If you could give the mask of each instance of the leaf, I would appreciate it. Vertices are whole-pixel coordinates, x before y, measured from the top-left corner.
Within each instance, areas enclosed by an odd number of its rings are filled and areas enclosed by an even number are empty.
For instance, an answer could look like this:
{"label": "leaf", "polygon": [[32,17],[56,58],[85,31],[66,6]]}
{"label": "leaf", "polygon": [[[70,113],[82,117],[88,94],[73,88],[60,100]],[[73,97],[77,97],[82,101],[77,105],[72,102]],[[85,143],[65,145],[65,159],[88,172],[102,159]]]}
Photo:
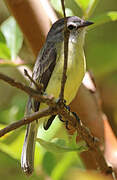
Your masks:
{"label": "leaf", "polygon": [[98,2],[100,1],[98,0],[75,0],[75,2],[79,5],[83,12],[83,17],[84,19],[88,19],[92,14],[96,7]]}
{"label": "leaf", "polygon": [[62,133],[63,135],[66,131],[65,130],[65,128],[62,128],[62,124],[59,119],[58,116],[56,116],[52,124],[48,130],[47,130],[45,134],[45,130],[40,126],[38,129],[38,137],[40,137],[40,138],[45,140],[48,141],[49,141],[54,138],[57,132],[60,131],[61,127],[62,129]]}
{"label": "leaf", "polygon": [[[51,0],[51,3],[54,9],[62,16],[63,16],[62,6],[61,5],[61,1]],[[74,14],[71,9],[66,7],[65,9],[66,13],[66,16],[73,16]]]}
{"label": "leaf", "polygon": [[0,42],[5,43],[6,43],[5,37],[4,36],[2,32],[0,30]]}
{"label": "leaf", "polygon": [[98,26],[112,21],[116,21],[117,19],[117,11],[110,11],[112,12],[108,12],[95,17],[90,20],[94,22],[94,24],[89,27],[88,28],[88,29],[92,29]]}
{"label": "leaf", "polygon": [[90,0],[75,0],[75,1],[83,11],[84,12],[85,12],[89,4]]}
{"label": "leaf", "polygon": [[65,146],[61,146],[55,143],[51,142],[44,141],[43,139],[37,138],[37,142],[41,143],[39,144],[41,145],[49,151],[56,153],[61,153],[75,151],[79,152],[79,153],[84,151],[87,150],[87,147],[83,145],[80,144],[80,145],[81,146],[77,145],[77,148],[73,148]]}
{"label": "leaf", "polygon": [[68,8],[65,9],[66,15],[67,16],[74,16],[74,14],[72,10]]}
{"label": "leaf", "polygon": [[50,1],[53,7],[56,11],[62,15],[63,15],[62,6],[61,5],[61,1],[51,0]]}
{"label": "leaf", "polygon": [[[0,139],[0,151],[1,151],[7,154],[13,158],[16,159],[20,160],[21,156],[22,146],[24,138],[24,131],[20,130],[18,130],[16,131],[18,132],[15,131],[7,135],[7,137],[3,139],[4,138]],[[17,133],[17,135],[15,134]],[[11,140],[12,138],[12,142]]]}
{"label": "leaf", "polygon": [[43,168],[45,172],[49,175],[51,175],[51,173],[53,169],[56,165],[56,158],[54,154],[50,152],[46,152],[44,155],[42,163]]}
{"label": "leaf", "polygon": [[55,180],[60,180],[64,178],[62,178],[64,174],[67,170],[68,170],[71,165],[72,167],[72,164],[77,163],[79,166],[80,167],[83,169],[84,167],[81,161],[77,155],[77,153],[73,152],[67,152],[69,153],[65,153],[62,159],[59,160],[59,161],[53,170],[51,176],[51,178]]}
{"label": "leaf", "polygon": [[0,59],[7,59],[7,60],[11,58],[10,53],[10,51],[6,44],[2,42],[0,42]]}
{"label": "leaf", "polygon": [[3,22],[1,26],[1,30],[5,37],[7,44],[8,48],[10,49],[11,55],[11,59],[14,60],[16,59],[18,53],[22,46],[23,41],[23,37],[21,32],[14,18],[13,17],[9,17],[6,21]]}
{"label": "leaf", "polygon": [[89,68],[90,66],[90,69],[93,69],[93,72],[96,77],[100,78],[104,76],[107,76],[107,74],[111,73],[115,71],[116,71],[117,67],[117,53],[116,48],[117,50],[117,44],[116,42],[112,44],[113,43],[108,42],[104,43],[106,42],[98,42],[94,44],[93,43],[93,48],[87,49],[88,65]]}
{"label": "leaf", "polygon": [[84,13],[84,16],[82,16],[86,19],[88,19],[93,13],[99,1],[100,0],[90,0],[87,8]]}

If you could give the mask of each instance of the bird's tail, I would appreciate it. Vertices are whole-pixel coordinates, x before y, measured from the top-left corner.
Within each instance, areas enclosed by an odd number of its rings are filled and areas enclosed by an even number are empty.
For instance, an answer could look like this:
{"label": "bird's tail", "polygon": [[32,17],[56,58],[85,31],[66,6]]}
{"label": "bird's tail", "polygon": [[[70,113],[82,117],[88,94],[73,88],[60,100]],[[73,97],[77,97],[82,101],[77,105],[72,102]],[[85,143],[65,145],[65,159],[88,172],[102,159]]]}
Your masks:
{"label": "bird's tail", "polygon": [[28,125],[25,137],[25,141],[24,141],[22,153],[21,160],[21,166],[24,172],[28,175],[32,174],[34,167],[34,157],[35,147],[37,132],[37,126],[38,126],[36,121]]}
{"label": "bird's tail", "polygon": [[[33,122],[29,124],[28,124],[27,128],[24,142],[23,147],[21,158],[21,166],[24,172],[28,175],[32,174],[34,166],[34,160],[35,146],[37,134],[38,126],[37,121],[35,121]],[[31,112],[31,100],[29,99],[27,106],[26,114],[29,115]]]}

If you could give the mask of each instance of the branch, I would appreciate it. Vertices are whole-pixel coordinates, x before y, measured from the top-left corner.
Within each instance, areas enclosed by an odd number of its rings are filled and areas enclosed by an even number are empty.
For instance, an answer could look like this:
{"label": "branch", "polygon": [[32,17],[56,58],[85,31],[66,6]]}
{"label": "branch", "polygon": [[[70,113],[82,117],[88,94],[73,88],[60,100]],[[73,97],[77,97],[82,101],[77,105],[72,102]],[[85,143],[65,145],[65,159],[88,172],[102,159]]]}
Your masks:
{"label": "branch", "polygon": [[47,104],[51,106],[55,105],[55,103],[53,104],[54,101],[50,101],[54,99],[54,97],[52,96],[45,95],[41,95],[38,93],[40,92],[34,89],[19,82],[18,82],[15,80],[1,73],[0,74],[0,79],[8,83],[8,84],[21,90],[28,94],[28,95],[32,97],[36,100],[40,102],[46,103]]}
{"label": "branch", "polygon": [[34,81],[32,77],[31,77],[26,69],[24,69],[24,73],[26,77],[27,76],[30,81],[30,82],[34,84],[37,90],[41,92],[43,89],[43,85]]}
{"label": "branch", "polygon": [[62,78],[61,85],[61,89],[59,97],[61,101],[62,100],[64,99],[64,90],[67,77],[66,75],[67,69],[68,55],[68,47],[69,35],[69,31],[67,29],[67,21],[65,11],[64,0],[61,0],[61,3],[64,15],[64,21],[65,25],[64,32],[64,64]]}
{"label": "branch", "polygon": [[43,117],[47,116],[51,114],[52,115],[57,114],[55,113],[56,111],[55,112],[52,108],[48,108],[41,111],[37,112],[36,112],[27,116],[28,117],[24,117],[23,119],[16,122],[12,123],[3,129],[0,130],[0,137],[1,137],[10,132],[22,126],[30,123],[35,120],[40,118]]}
{"label": "branch", "polygon": [[92,135],[88,129],[82,124],[77,124],[77,131],[80,136],[87,144],[90,150],[91,151],[94,158],[95,159],[100,171],[105,174],[112,174],[112,169],[110,166],[109,168],[102,153],[100,149],[99,150],[100,143],[98,139],[93,137]]}

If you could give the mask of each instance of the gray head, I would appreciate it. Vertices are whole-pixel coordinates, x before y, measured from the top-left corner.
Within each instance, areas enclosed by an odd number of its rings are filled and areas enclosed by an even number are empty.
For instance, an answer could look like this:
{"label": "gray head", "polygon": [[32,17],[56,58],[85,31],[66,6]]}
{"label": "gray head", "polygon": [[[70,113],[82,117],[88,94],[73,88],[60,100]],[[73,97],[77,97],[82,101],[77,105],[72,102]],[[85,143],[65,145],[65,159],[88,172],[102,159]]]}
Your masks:
{"label": "gray head", "polygon": [[[70,16],[72,17],[67,17],[67,27],[70,32],[70,36],[75,37],[77,36],[78,38],[78,35],[84,28],[85,27],[90,25],[94,23],[87,21],[86,21],[76,16]],[[49,32],[47,37],[47,41],[59,42],[63,40],[64,38],[64,29],[65,25],[64,21],[65,23],[65,18],[61,18],[63,19],[60,19],[53,24]]]}

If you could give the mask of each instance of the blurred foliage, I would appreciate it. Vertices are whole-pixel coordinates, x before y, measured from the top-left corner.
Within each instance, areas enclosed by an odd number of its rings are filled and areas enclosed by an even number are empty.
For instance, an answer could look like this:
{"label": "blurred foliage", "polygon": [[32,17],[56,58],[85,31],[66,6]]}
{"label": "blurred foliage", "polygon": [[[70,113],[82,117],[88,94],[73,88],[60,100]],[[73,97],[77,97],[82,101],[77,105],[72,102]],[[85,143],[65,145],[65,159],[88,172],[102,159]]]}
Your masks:
{"label": "blurred foliage", "polygon": [[[13,17],[9,17],[8,19],[1,24],[1,30],[5,38],[6,42],[7,45],[10,51],[11,59],[14,60],[16,59],[17,55],[18,54],[20,49],[21,49],[23,40],[23,36],[14,18]],[[0,56],[1,58],[1,54]],[[9,57],[8,58],[9,60]]]}
{"label": "blurred foliage", "polygon": [[80,171],[79,171],[75,168],[73,168],[72,171],[69,171],[68,174],[67,173],[64,180],[72,180],[70,179],[77,180],[109,180],[112,179],[108,177],[97,173],[98,172],[86,171],[88,172]]}
{"label": "blurred foliage", "polygon": [[[94,25],[88,29],[88,35],[86,38],[85,50],[87,58],[87,66],[94,74],[98,82],[105,81],[107,76],[109,80],[113,84],[117,83],[117,76],[113,78],[112,73],[116,72],[117,66],[117,38],[116,34],[117,30],[117,4],[116,0],[108,1],[110,0],[66,0],[66,10],[67,16],[72,15],[80,16],[93,21]],[[74,173],[74,168],[79,168],[83,169],[85,168],[77,153],[86,148],[85,146],[77,145],[75,144],[75,140],[76,136],[72,137],[75,139],[70,140],[65,131],[65,128],[61,126],[61,123],[56,116],[56,119],[52,125],[46,133],[45,132],[42,127],[39,128],[38,137],[41,138],[36,141],[40,142],[36,144],[35,172],[32,177],[28,178],[32,180],[37,179],[42,180],[50,177],[54,180],[65,179],[69,180],[74,178],[74,180],[78,177],[81,179],[96,179],[98,175],[85,175],[81,172],[79,176],[79,172]],[[7,179],[28,179],[21,172],[20,163],[20,159],[21,153],[24,137],[24,128],[21,128],[13,132],[12,132],[0,139],[0,177]],[[23,37],[21,32],[16,22],[13,17],[10,17],[0,24],[0,62],[5,63],[9,61],[6,66],[11,66],[15,65],[15,61],[21,50],[23,42]],[[21,92],[17,92],[12,99],[12,100],[7,103],[6,107],[1,106],[0,113],[0,129],[11,122],[21,119],[24,115],[27,98]],[[60,0],[50,0],[53,6],[60,17],[63,16]],[[114,115],[117,122],[117,111],[114,111]],[[97,179],[105,179],[104,177],[100,177]],[[20,73],[18,67],[17,69]]]}
{"label": "blurred foliage", "polygon": [[[83,143],[85,142],[79,143],[78,143],[76,147],[72,147],[66,146],[64,143],[64,146],[57,143],[59,142],[56,142],[56,143],[44,141],[43,139],[37,138],[37,142],[39,142],[41,146],[43,146],[47,150],[54,153],[63,153],[67,152],[76,151],[78,153],[82,152],[88,149],[86,145],[86,144]],[[59,141],[61,140],[60,138]]]}

